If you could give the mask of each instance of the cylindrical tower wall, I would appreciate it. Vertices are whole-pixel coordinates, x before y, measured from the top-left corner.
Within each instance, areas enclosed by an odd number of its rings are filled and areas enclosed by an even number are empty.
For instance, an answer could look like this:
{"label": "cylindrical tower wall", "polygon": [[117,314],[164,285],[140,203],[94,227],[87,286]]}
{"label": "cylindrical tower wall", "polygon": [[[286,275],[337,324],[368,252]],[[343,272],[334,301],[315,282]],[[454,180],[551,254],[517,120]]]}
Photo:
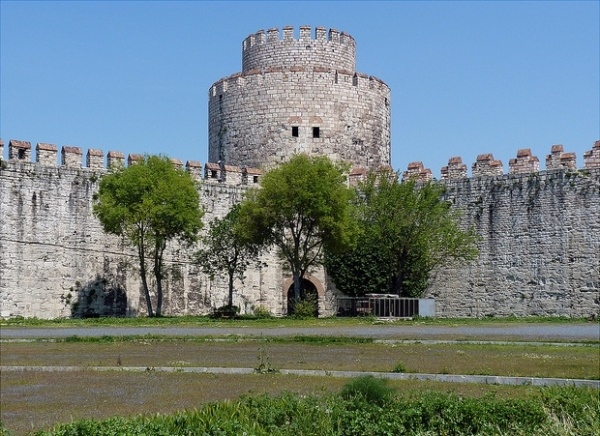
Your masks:
{"label": "cylindrical tower wall", "polygon": [[242,44],[242,72],[246,73],[252,70],[260,70],[272,68],[306,67],[307,66],[341,70],[355,72],[355,59],[356,45],[354,39],[349,35],[334,29],[327,30],[322,27],[315,28],[315,33],[311,37],[311,26],[301,26],[299,39],[294,39],[294,29],[290,27],[284,27],[280,35],[279,29],[273,28],[266,31],[262,30],[247,37]]}
{"label": "cylindrical tower wall", "polygon": [[310,26],[301,26],[299,38],[294,38],[294,28],[284,27],[281,37],[278,29],[274,28],[251,35],[244,40],[242,48],[242,72],[220,80],[213,85],[209,92],[209,161],[242,166],[267,168],[285,161],[295,153],[305,153],[313,155],[325,155],[336,161],[372,168],[390,164],[390,118],[390,88],[379,79],[355,72],[356,43],[351,36],[333,29],[317,27],[312,38]]}
{"label": "cylindrical tower wall", "polygon": [[209,93],[209,161],[216,162],[220,160],[232,165],[255,167],[269,167],[285,161],[295,153],[305,153],[313,155],[325,155],[336,161],[373,168],[390,164],[390,89],[385,83],[373,77],[316,68],[305,69],[295,68],[242,75],[238,74],[215,83]]}

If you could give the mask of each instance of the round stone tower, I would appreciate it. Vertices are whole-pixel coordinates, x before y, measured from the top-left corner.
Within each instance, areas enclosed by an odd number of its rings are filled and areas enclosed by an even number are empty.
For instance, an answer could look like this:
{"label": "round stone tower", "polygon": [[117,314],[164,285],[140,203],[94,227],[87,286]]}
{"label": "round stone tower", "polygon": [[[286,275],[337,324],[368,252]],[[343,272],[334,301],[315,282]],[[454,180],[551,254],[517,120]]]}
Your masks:
{"label": "round stone tower", "polygon": [[249,167],[268,168],[288,159],[295,153],[327,155],[333,160],[374,169],[382,165],[390,165],[390,89],[382,80],[355,71],[356,43],[350,35],[336,30],[317,27],[312,37],[310,26],[302,26],[296,40],[293,27],[284,27],[281,36],[279,29],[262,30],[247,37],[242,43],[242,72],[222,79],[213,84],[209,91],[209,161]]}

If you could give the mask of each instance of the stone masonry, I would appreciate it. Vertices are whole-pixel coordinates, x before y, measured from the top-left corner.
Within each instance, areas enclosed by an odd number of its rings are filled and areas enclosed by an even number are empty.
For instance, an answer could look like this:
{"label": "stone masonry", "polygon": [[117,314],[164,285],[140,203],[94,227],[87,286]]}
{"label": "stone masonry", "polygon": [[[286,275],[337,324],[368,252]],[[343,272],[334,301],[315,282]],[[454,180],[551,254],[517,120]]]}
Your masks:
{"label": "stone masonry", "polygon": [[299,39],[294,39],[292,27],[284,27],[281,37],[279,29],[262,30],[246,38],[242,45],[242,71],[214,83],[209,90],[209,161],[232,165],[265,168],[281,163],[295,153],[324,154],[335,160],[373,169],[390,164],[391,142],[390,134],[391,104],[389,87],[379,79],[355,71],[355,41],[351,36],[333,29],[316,28],[312,38],[310,26],[301,26]]}
{"label": "stone masonry", "polygon": [[[104,233],[100,224],[92,213],[93,197],[101,177],[111,165],[125,165],[123,153],[112,151],[107,154],[105,166],[103,151],[89,149],[86,158],[87,166],[81,166],[82,150],[78,147],[62,147],[60,162],[57,166],[57,146],[50,144],[37,144],[38,160],[33,163],[30,158],[31,143],[11,140],[8,147],[11,158],[0,163],[0,317],[20,316],[45,318],[110,315],[133,316],[145,314],[146,308],[138,273],[136,252],[121,239]],[[227,302],[227,281],[225,276],[217,276],[213,282],[192,261],[192,254],[197,247],[186,248],[170,245],[165,257],[168,277],[165,284],[164,314],[207,314]],[[202,206],[205,211],[205,231],[211,219],[224,216],[234,204],[239,202],[247,189],[258,186],[261,171],[255,169],[206,163],[203,169],[199,162],[188,161],[184,168],[197,180]],[[262,255],[260,267],[248,269],[245,283],[237,282],[234,303],[246,314],[261,306],[275,315],[287,314],[287,293],[289,282],[275,253],[269,252]],[[334,311],[334,296],[321,285],[325,280],[323,271],[316,271],[309,279],[314,282],[319,294],[320,313],[324,315]],[[127,161],[130,166],[142,156],[129,154]],[[179,159],[170,159],[175,166],[183,166]]]}
{"label": "stone masonry", "polygon": [[[450,158],[449,166],[456,165],[461,171],[447,171],[455,176],[441,181],[446,187],[445,198],[462,212],[464,227],[474,226],[481,238],[479,259],[468,265],[438,271],[426,295],[435,298],[438,316],[560,315],[577,317],[598,314],[600,303],[600,165],[574,170],[564,167],[543,171],[464,177],[462,159]],[[135,252],[115,236],[105,235],[91,211],[93,198],[105,169],[103,152],[88,149],[85,166],[81,166],[81,149],[63,146],[60,165],[56,165],[57,147],[50,144],[38,144],[37,149],[45,162],[32,162],[22,150],[31,150],[30,142],[9,141],[9,155],[17,157],[0,162],[0,315],[48,318],[88,315],[136,315],[146,313],[138,277]],[[168,276],[165,288],[164,314],[206,314],[227,301],[226,277],[218,277],[212,283],[191,260],[192,250],[171,245],[167,254]],[[245,191],[259,183],[261,172],[255,169],[187,161],[185,167],[198,181],[206,223],[227,213],[231,206],[242,199]],[[287,311],[286,295],[291,282],[274,252],[263,255],[261,268],[251,267],[244,283],[236,283],[235,302],[246,314],[261,306],[280,316]],[[319,292],[319,314],[335,314],[336,289],[321,269],[309,277]],[[348,173],[350,184],[354,185],[368,174],[364,168],[358,167]],[[124,164],[123,153],[108,152],[106,164]],[[431,172],[418,163],[412,166],[426,180],[431,180]],[[593,156],[599,150],[598,141],[587,155]],[[138,158],[132,154],[127,160],[130,164]],[[182,165],[180,160],[172,159],[173,165]]]}
{"label": "stone masonry", "polygon": [[[460,157],[453,157],[441,172],[446,198],[462,214],[463,226],[467,228],[473,226],[481,238],[478,259],[472,264],[437,271],[426,295],[436,299],[437,311],[445,316],[461,316],[472,317],[517,315],[598,316],[600,304],[600,158],[600,141],[595,141],[592,150],[584,154],[584,168],[577,170],[575,153],[563,153],[563,145],[554,145],[546,159],[546,171],[539,171],[539,159],[528,149],[519,150],[516,157],[509,161],[510,170],[508,175],[501,174],[502,164],[490,154],[479,155],[472,168],[473,178],[467,178],[466,168]],[[410,164],[402,178],[416,177],[421,181],[430,180],[429,172],[420,162]],[[420,170],[411,172],[411,165]]]}

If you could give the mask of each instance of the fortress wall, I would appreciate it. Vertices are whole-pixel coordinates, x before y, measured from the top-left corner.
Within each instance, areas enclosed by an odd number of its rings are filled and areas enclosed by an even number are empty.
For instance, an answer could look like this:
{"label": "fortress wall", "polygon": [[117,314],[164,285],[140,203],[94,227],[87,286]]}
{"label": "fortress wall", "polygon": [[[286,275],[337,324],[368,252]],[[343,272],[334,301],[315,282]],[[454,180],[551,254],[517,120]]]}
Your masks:
{"label": "fortress wall", "polygon": [[[304,153],[329,156],[333,161],[342,161],[369,168],[390,164],[391,155],[390,144],[391,100],[389,88],[377,78],[364,75],[332,70],[321,70],[317,68],[297,68],[264,71],[229,77],[214,84],[209,93],[209,160],[213,162],[223,161],[233,165],[257,167],[268,167],[282,162],[295,153]],[[314,127],[319,127],[319,138],[312,137]],[[294,126],[298,129],[296,137],[293,132]]]}
{"label": "fortress wall", "polygon": [[[542,171],[471,177],[451,177],[443,181],[446,199],[462,212],[464,227],[473,225],[481,237],[479,258],[467,266],[438,271],[426,295],[435,298],[438,315],[446,317],[551,315],[586,316],[600,313],[600,167],[592,167],[599,148],[597,142],[591,152],[586,153],[586,168],[576,170],[568,166]],[[105,171],[101,154],[94,150],[84,167],[81,162],[82,153],[70,147],[63,147],[60,166],[56,162],[57,148],[42,144],[42,163],[31,161],[31,146],[22,141],[10,141],[8,154],[14,158],[0,161],[0,317],[18,316],[48,318],[86,314],[127,315],[144,314],[146,309],[138,277],[136,252],[118,238],[104,233],[92,213],[92,198]],[[168,278],[165,284],[164,314],[205,314],[227,302],[227,280],[218,276],[213,282],[190,260],[194,249],[171,245],[166,256]],[[207,226],[212,218],[224,216],[234,203],[239,202],[260,171],[207,163],[203,180],[196,161],[185,165],[202,183],[199,188]],[[282,286],[287,276],[274,251],[261,256],[261,265],[249,268],[245,282],[236,284],[234,303],[247,313],[263,305],[276,315],[285,314],[287,304]],[[313,273],[326,288],[320,302],[320,314],[335,314],[334,288],[321,270]],[[107,157],[111,164],[125,164],[122,153],[110,152]],[[536,162],[529,153],[517,153],[524,159],[518,167],[525,168],[524,162]],[[134,162],[138,157],[129,155],[128,162]],[[174,164],[182,166],[181,161],[173,159]]]}
{"label": "fortress wall", "polygon": [[576,170],[566,168],[532,173],[458,179],[443,181],[446,190],[445,196],[463,215],[462,223],[466,227],[473,226],[481,237],[478,260],[466,266],[439,270],[426,295],[436,299],[437,314],[446,317],[464,317],[548,315],[578,317],[600,314],[600,168]]}
{"label": "fortress wall", "polygon": [[[0,161],[0,317],[20,316],[46,318],[68,317],[83,314],[132,316],[146,313],[146,306],[138,274],[138,260],[135,250],[115,236],[105,234],[92,212],[93,194],[97,191],[99,179],[106,171],[97,161],[94,168],[81,165],[81,150],[72,154],[80,159],[69,159],[70,148],[65,147],[68,166],[56,164],[56,147],[41,147],[54,149],[54,154],[41,159],[46,165],[31,161],[31,154],[19,150],[31,151],[23,141],[11,141],[9,148],[14,159]],[[205,314],[227,302],[227,279],[218,276],[213,283],[192,261],[191,256],[198,247],[186,248],[171,243],[166,254],[167,276],[163,306],[163,314]],[[270,252],[261,259],[268,267],[263,266],[248,272],[243,294],[236,293],[234,303],[247,312],[261,304],[275,314],[282,314],[285,307],[281,291],[282,273],[279,260]],[[200,187],[201,204],[206,208],[204,232],[212,218],[224,216],[234,203],[240,201],[246,188],[241,182],[239,168],[232,167],[227,183],[207,178]],[[113,157],[122,157],[122,153],[112,152]],[[197,165],[187,167],[197,173]],[[242,289],[242,283],[236,283],[236,289]],[[129,162],[135,161],[135,156],[130,156]]]}
{"label": "fortress wall", "polygon": [[[132,253],[124,248],[115,237],[104,235],[99,224],[91,215],[91,195],[97,188],[97,173],[90,170],[43,166],[29,162],[4,161],[0,170],[0,243],[2,247],[0,257],[0,299],[3,317],[20,315],[30,317],[51,318],[71,315],[71,303],[78,297],[76,288],[83,287],[101,277],[110,282],[112,286],[127,289],[130,294],[136,290],[135,282],[131,280],[129,263],[134,260]],[[127,313],[137,313],[137,298],[129,297]]]}

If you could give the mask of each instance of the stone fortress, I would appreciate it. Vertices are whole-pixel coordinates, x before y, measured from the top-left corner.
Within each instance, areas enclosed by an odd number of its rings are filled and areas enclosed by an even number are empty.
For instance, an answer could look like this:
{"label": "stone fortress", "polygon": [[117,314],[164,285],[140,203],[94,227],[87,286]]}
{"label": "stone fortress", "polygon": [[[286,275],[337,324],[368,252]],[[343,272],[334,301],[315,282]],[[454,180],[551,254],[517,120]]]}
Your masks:
{"label": "stone fortress", "polygon": [[[464,226],[474,226],[481,237],[478,259],[470,264],[437,271],[425,296],[435,298],[437,317],[525,316],[529,315],[597,316],[600,308],[600,140],[583,157],[583,166],[578,169],[575,154],[565,153],[561,144],[552,146],[543,172],[529,149],[519,150],[505,173],[503,163],[483,153],[472,166],[470,176],[460,157],[452,157],[440,173],[446,200],[462,213]],[[390,166],[390,89],[382,80],[355,72],[355,39],[344,33],[327,29],[302,26],[297,40],[291,27],[261,31],[246,38],[242,45],[242,72],[217,81],[209,89],[209,155],[207,164],[187,160],[185,167],[198,182],[206,222],[225,215],[250,187],[259,185],[261,173],[297,153],[322,154],[354,166],[347,176],[352,185],[371,171]],[[37,143],[34,163],[31,143],[10,139],[5,160],[4,142],[0,142],[0,315],[44,318],[109,315],[134,316],[146,313],[134,250],[119,238],[104,234],[91,209],[100,178],[113,165],[131,165],[143,157],[112,151],[87,150],[84,167],[82,148],[64,146],[58,163],[58,148],[52,144]],[[207,314],[227,301],[227,284],[224,276],[211,281],[191,259],[192,250],[173,245],[166,254],[167,278],[165,285],[164,314]],[[261,306],[275,315],[286,314],[291,278],[274,251],[263,255],[261,266],[249,268],[245,282],[236,284],[234,303],[246,314]],[[338,292],[321,268],[306,277],[319,294],[319,315],[335,314]],[[419,162],[411,163],[400,177],[433,180],[433,173]],[[171,159],[174,165],[184,168],[182,160]]]}
{"label": "stone fortress", "polygon": [[293,27],[284,27],[281,37],[277,28],[258,32],[244,39],[242,49],[242,72],[220,80],[211,87],[209,94],[209,160],[241,166],[268,168],[287,159],[294,153],[324,154],[336,161],[343,161],[367,167],[377,167],[390,164],[391,156],[390,129],[390,88],[379,79],[355,72],[356,44],[350,35],[318,27],[312,39],[310,26],[301,26],[299,39],[294,39]]}

